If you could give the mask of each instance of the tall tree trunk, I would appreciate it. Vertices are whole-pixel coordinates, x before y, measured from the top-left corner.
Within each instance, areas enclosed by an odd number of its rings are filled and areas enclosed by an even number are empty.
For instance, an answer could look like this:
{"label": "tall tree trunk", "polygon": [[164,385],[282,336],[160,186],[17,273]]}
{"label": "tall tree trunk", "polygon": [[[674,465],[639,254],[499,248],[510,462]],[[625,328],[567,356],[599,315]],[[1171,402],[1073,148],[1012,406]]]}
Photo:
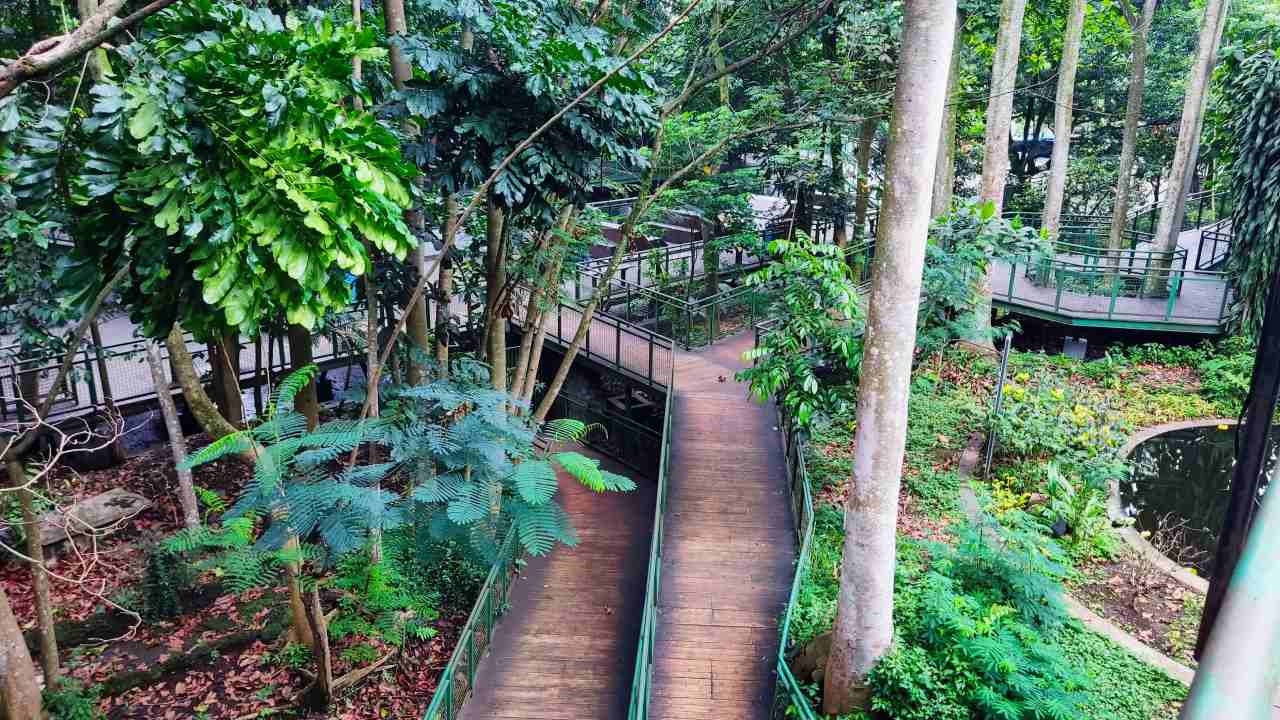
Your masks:
{"label": "tall tree trunk", "polygon": [[[381,346],[379,339],[379,309],[378,286],[374,278],[376,269],[371,261],[370,265],[364,276],[367,306],[366,349],[366,360],[368,371],[368,378],[378,377],[379,350]],[[367,417],[376,420],[380,415],[380,382],[368,382],[367,387],[369,409]],[[380,564],[382,560],[382,534],[378,528],[370,531],[370,562],[375,565]],[[378,444],[370,443],[367,447],[367,463],[371,465],[379,462]],[[366,247],[371,259],[373,256],[373,245],[366,242]],[[351,455],[355,458],[355,450]]]}
{"label": "tall tree trunk", "polygon": [[[984,143],[984,152],[980,196],[981,200],[993,203],[997,216],[1002,213],[1005,190],[1010,169],[1009,150],[1014,94],[1018,69],[1021,35],[1027,0],[1002,0],[999,31],[991,74]],[[968,326],[966,339],[981,347],[995,348],[991,337],[991,302],[992,294],[989,275],[983,272],[977,280],[976,292],[978,299]]]}
{"label": "tall tree trunk", "polygon": [[[310,331],[301,325],[289,324],[287,331],[291,370],[295,372],[313,363],[313,339]],[[316,383],[314,378],[296,393],[294,400],[295,409],[307,418],[307,430],[314,430],[319,422],[318,396]]]}
{"label": "tall tree trunk", "polygon": [[34,666],[21,629],[13,613],[5,590],[0,587],[0,718],[7,720],[43,720],[41,705],[41,690],[36,677]]}
{"label": "tall tree trunk", "polygon": [[1178,248],[1178,241],[1185,212],[1185,197],[1196,164],[1204,115],[1212,73],[1228,10],[1229,0],[1207,0],[1198,41],[1196,58],[1190,72],[1174,156],[1169,174],[1168,199],[1161,207],[1153,249],[1167,254],[1164,258],[1153,260],[1145,282],[1144,293],[1149,296],[1166,293],[1173,252]]}
{"label": "tall tree trunk", "polygon": [[[110,65],[106,50],[100,46],[89,51],[86,60],[90,77],[94,83],[102,82],[110,71]],[[77,0],[78,15],[82,22],[86,19],[92,17],[98,10],[99,4],[98,0]]]}
{"label": "tall tree trunk", "polygon": [[243,399],[239,382],[239,359],[240,353],[238,332],[231,331],[209,344],[209,357],[216,404],[224,418],[233,425],[238,426],[242,425],[244,420]]}
{"label": "tall tree trunk", "polygon": [[12,486],[17,489],[25,533],[26,553],[30,562],[34,603],[40,640],[41,662],[46,687],[54,687],[60,676],[59,655],[48,571],[45,567],[44,551],[40,530],[40,518],[35,511],[34,504],[35,495],[32,489],[26,487],[28,480],[25,469],[20,460],[11,458],[6,461],[6,467]]}
{"label": "tall tree trunk", "polygon": [[165,340],[175,377],[182,389],[186,403],[201,428],[214,440],[237,431],[237,428],[227,421],[219,412],[216,406],[206,393],[195,370],[191,356],[187,348],[181,327],[176,322]]}
{"label": "tall tree trunk", "polygon": [[[723,29],[723,9],[720,2],[714,2],[712,9],[710,23],[711,28],[710,51],[716,72],[723,72],[726,66],[725,57],[720,41],[720,35]],[[718,78],[718,85],[720,104],[726,108],[730,107],[730,88],[728,74]]]}
{"label": "tall tree trunk", "polygon": [[1069,164],[1075,82],[1079,63],[1080,48],[1087,5],[1087,0],[1071,0],[1059,71],[1054,122],[1054,140],[1048,185],[1041,226],[1054,241],[1058,238]]}
{"label": "tall tree trunk", "polygon": [[887,153],[886,174],[859,387],[851,490],[845,513],[845,535],[836,618],[829,659],[824,676],[824,712],[837,715],[868,704],[866,675],[891,644],[894,573],[896,562],[896,517],[906,436],[909,388],[930,211],[931,192],[948,81],[948,67],[955,35],[956,0],[907,0],[893,117]]}
{"label": "tall tree trunk", "polygon": [[[831,123],[828,128],[830,134],[828,146],[831,164],[831,174],[830,178],[832,197],[831,209],[832,213],[832,243],[843,249],[848,244],[847,211],[845,187],[844,138],[841,124]],[[839,1],[832,3],[830,11],[831,24],[824,35],[824,59],[834,66],[838,58],[838,37]]]}
{"label": "tall tree trunk", "polygon": [[169,439],[169,443],[176,469],[178,485],[178,496],[182,510],[185,528],[194,528],[200,526],[200,518],[198,502],[194,490],[192,470],[182,467],[187,458],[185,441],[171,392],[170,382],[166,376],[162,358],[154,343],[145,342],[147,359],[157,400]]}
{"label": "tall tree trunk", "polygon": [[[424,293],[415,304],[408,309],[406,327],[411,346],[406,369],[406,383],[414,387],[424,382],[426,375],[422,355],[430,351],[430,338],[426,296]],[[385,31],[390,38],[402,38],[407,35],[407,27],[404,0],[384,0]],[[397,42],[389,42],[389,53],[393,82],[397,90],[403,91],[412,77],[412,68],[402,49]],[[425,217],[420,208],[414,207],[404,211],[405,223],[418,238],[425,236]],[[424,245],[420,242],[409,255],[416,274],[426,272]],[[405,137],[415,137],[419,134],[417,126],[409,120],[402,125],[402,131]],[[415,178],[415,183],[421,183],[422,177]]]}
{"label": "tall tree trunk", "polygon": [[522,398],[531,366],[536,371],[536,362],[533,356],[533,349],[539,329],[543,327],[545,315],[544,308],[549,298],[553,303],[558,297],[561,260],[565,250],[559,234],[570,232],[579,210],[572,204],[566,204],[557,218],[555,225],[544,234],[537,252],[542,257],[550,251],[550,257],[538,281],[530,290],[523,318],[523,330],[516,365],[513,372],[510,393],[516,399]]}
{"label": "tall tree trunk", "polygon": [[[89,325],[91,339],[95,348],[95,357],[100,388],[105,406],[111,415],[118,415],[108,368],[106,362],[103,349],[104,345],[98,321],[94,319]],[[127,453],[117,434],[111,441],[109,448],[114,463],[123,463],[127,458]]]}
{"label": "tall tree trunk", "polygon": [[[441,249],[443,256],[440,261],[435,294],[436,307],[435,358],[441,378],[447,378],[449,374],[450,319],[451,315],[450,306],[453,295],[453,248],[446,246]],[[445,196],[445,217],[443,223],[442,237],[446,239],[453,237],[458,215],[458,207],[456,197],[446,191]]]}
{"label": "tall tree trunk", "polygon": [[854,212],[854,238],[861,241],[867,237],[866,229],[871,193],[871,188],[869,176],[875,137],[878,128],[879,120],[869,117],[861,122],[858,142],[857,161],[858,172]]}
{"label": "tall tree trunk", "polygon": [[506,246],[507,242],[506,214],[492,196],[489,200],[486,236],[486,321],[485,330],[487,359],[491,369],[491,380],[494,388],[504,392],[507,388],[506,327],[505,307],[508,301],[506,260],[507,256]]}
{"label": "tall tree trunk", "polygon": [[949,214],[953,198],[955,179],[955,151],[958,107],[961,101],[960,90],[963,21],[958,19],[948,74],[947,105],[944,110],[931,203],[931,217],[936,218]]}
{"label": "tall tree trunk", "polygon": [[1114,205],[1107,246],[1112,252],[1112,264],[1118,268],[1119,252],[1125,245],[1124,233],[1127,227],[1137,143],[1137,132],[1142,113],[1149,36],[1158,0],[1144,0],[1140,17],[1126,12],[1126,19],[1131,22],[1132,42],[1132,61]]}

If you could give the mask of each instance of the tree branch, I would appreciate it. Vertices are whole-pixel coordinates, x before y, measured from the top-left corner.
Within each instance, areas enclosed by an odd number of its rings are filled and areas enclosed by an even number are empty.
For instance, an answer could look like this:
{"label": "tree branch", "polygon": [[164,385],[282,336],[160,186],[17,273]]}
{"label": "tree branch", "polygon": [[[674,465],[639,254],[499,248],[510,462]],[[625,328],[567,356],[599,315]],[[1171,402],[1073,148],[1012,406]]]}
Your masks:
{"label": "tree branch", "polygon": [[115,35],[178,1],[174,0],[155,0],[116,22],[110,23],[124,6],[126,0],[105,0],[97,11],[72,32],[64,35],[45,39],[36,43],[24,54],[0,70],[0,98],[7,96],[26,81],[55,69],[96,47]]}

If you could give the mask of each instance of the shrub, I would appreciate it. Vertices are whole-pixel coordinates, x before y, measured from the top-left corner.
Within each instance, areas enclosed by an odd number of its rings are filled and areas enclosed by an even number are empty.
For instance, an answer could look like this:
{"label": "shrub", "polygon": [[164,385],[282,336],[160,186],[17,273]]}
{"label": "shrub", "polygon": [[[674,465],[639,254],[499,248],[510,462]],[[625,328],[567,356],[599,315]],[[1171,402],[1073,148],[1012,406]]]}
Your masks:
{"label": "shrub", "polygon": [[946,669],[935,666],[934,660],[924,648],[913,646],[897,647],[880,660],[867,678],[873,693],[871,708],[897,720],[967,720],[971,717],[963,693],[964,685],[954,682],[953,674]]}
{"label": "shrub", "polygon": [[144,575],[140,586],[141,604],[140,613],[145,620],[156,621],[171,619],[184,613],[187,595],[194,583],[194,573],[185,559],[178,553],[164,546],[152,545],[146,551]]}
{"label": "shrub", "polygon": [[98,706],[99,691],[97,687],[86,688],[76,680],[64,677],[52,688],[46,688],[43,693],[43,704],[50,720],[102,720],[105,716]]}

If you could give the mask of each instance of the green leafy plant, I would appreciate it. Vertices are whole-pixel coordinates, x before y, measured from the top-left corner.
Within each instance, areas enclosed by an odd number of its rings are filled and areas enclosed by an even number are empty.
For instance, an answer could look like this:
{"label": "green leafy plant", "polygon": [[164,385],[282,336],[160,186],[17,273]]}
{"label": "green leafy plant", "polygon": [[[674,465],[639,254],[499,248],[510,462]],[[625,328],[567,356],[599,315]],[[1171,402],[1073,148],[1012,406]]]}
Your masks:
{"label": "green leafy plant", "polygon": [[743,359],[752,365],[736,376],[749,384],[751,393],[760,403],[775,397],[801,427],[808,427],[816,413],[836,414],[847,407],[841,396],[831,391],[834,384],[847,384],[851,376],[856,377],[861,358],[861,325],[863,317],[853,276],[840,247],[815,241],[799,232],[794,239],[775,238],[767,246],[776,259],[748,277],[747,283],[767,293],[768,315],[774,324],[763,331],[756,347],[746,352]]}
{"label": "green leafy plant", "polygon": [[194,583],[195,577],[188,562],[178,553],[163,545],[152,545],[146,550],[146,563],[140,587],[141,608],[140,613],[145,620],[156,621],[171,619],[183,613],[186,606],[186,598]]}
{"label": "green leafy plant", "polygon": [[351,300],[345,274],[361,275],[371,268],[365,244],[401,259],[417,244],[401,217],[411,203],[412,167],[401,161],[398,139],[372,115],[352,108],[351,58],[374,61],[386,53],[371,30],[339,25],[321,13],[281,17],[237,3],[196,0],[175,5],[158,14],[145,38],[121,48],[127,71],[120,81],[93,87],[94,107],[81,128],[84,150],[70,186],[77,204],[76,261],[65,280],[83,298],[91,297],[126,257],[131,260],[129,279],[119,291],[134,320],[148,336],[163,336],[175,319],[202,338],[221,334],[228,328],[254,335],[262,318],[286,316],[289,322],[312,328],[327,312],[346,307]]}
{"label": "green leafy plant", "polygon": [[313,662],[312,652],[305,644],[293,642],[288,642],[278,651],[271,658],[277,665],[295,670],[306,668]]}
{"label": "green leafy plant", "polygon": [[98,707],[100,690],[96,687],[85,688],[79,681],[68,678],[62,678],[51,688],[46,688],[43,693],[43,706],[51,720],[102,720],[106,716]]}

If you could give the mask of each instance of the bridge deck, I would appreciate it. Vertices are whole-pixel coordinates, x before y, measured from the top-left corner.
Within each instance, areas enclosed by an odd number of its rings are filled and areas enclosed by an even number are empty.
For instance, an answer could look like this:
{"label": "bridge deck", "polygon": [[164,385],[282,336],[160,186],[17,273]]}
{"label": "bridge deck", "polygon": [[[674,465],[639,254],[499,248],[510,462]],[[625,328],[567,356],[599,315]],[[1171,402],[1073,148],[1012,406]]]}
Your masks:
{"label": "bridge deck", "polygon": [[741,366],[740,357],[753,340],[745,333],[698,353],[682,353],[677,363],[677,391],[673,403],[673,427],[652,704],[652,717],[668,720],[749,720],[768,717],[774,682],[772,670],[778,642],[778,620],[787,597],[795,559],[793,523],[788,508],[782,452],[771,409],[750,402],[745,387],[732,379]]}
{"label": "bridge deck", "polygon": [[[1180,274],[1180,290],[1171,298],[1147,297],[1127,297],[1122,293],[1113,294],[1115,277],[1108,278],[1101,272],[1084,272],[1079,275],[1079,281],[1097,286],[1087,291],[1080,287],[1064,286],[1061,276],[1053,282],[1033,281],[1025,263],[993,262],[989,273],[994,302],[1009,310],[1072,325],[1158,330],[1210,334],[1221,333],[1223,314],[1231,299],[1231,289],[1222,273],[1194,271],[1201,230],[1194,229],[1181,233],[1178,246],[1187,252],[1186,271]],[[1061,255],[1058,259],[1070,262],[1083,262],[1083,257]],[[1131,281],[1140,281],[1140,271]],[[1138,250],[1151,249],[1144,243]]]}
{"label": "bridge deck", "polygon": [[644,598],[655,486],[650,479],[640,478],[598,454],[583,451],[600,459],[605,468],[634,477],[639,487],[634,493],[594,494],[563,474],[560,481],[562,501],[581,539],[577,547],[558,548],[547,556],[531,559],[521,571],[510,593],[511,610],[495,630],[493,643],[479,666],[475,691],[460,716],[461,720],[605,720],[626,718]]}

